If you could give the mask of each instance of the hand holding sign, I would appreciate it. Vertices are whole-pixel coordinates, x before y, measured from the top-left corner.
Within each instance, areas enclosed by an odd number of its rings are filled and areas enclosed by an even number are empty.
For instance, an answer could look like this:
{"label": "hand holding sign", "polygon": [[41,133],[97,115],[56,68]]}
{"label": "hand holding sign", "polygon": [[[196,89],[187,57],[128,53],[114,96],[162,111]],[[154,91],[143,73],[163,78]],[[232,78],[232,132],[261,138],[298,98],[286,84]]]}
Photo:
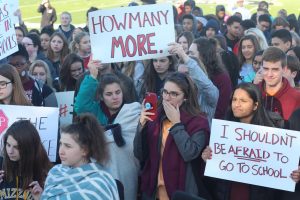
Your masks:
{"label": "hand holding sign", "polygon": [[300,165],[297,170],[295,170],[292,172],[290,177],[297,183],[300,181]]}
{"label": "hand holding sign", "polygon": [[201,158],[202,156],[202,158],[206,163],[207,160],[212,158],[212,149],[208,146],[207,146],[202,153]]}
{"label": "hand holding sign", "polygon": [[99,73],[99,69],[102,65],[100,60],[93,60],[93,55],[91,55],[88,65],[89,71],[90,71],[90,75],[95,79],[97,79],[98,73]]}

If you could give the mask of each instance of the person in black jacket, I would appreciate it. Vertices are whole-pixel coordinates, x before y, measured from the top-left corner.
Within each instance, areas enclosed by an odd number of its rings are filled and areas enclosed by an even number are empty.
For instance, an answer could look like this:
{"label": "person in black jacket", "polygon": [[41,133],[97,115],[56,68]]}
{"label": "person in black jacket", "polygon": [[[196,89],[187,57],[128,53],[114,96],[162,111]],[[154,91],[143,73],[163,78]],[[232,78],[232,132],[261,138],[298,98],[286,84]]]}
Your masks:
{"label": "person in black jacket", "polygon": [[21,121],[14,122],[7,130],[3,138],[4,146],[2,150],[4,156],[0,158],[0,164],[1,168],[0,175],[0,199],[15,199],[23,200],[28,199],[38,199],[35,195],[41,192],[48,172],[52,165],[42,144],[39,134],[34,126],[30,122],[29,120],[19,120]]}
{"label": "person in black jacket", "polygon": [[36,80],[29,76],[28,69],[29,71],[29,56],[26,50],[22,45],[18,45],[19,50],[8,57],[8,63],[15,67],[17,70],[19,74],[26,94],[29,99],[34,106],[36,106],[57,107],[57,102],[56,97],[52,89],[48,86]]}
{"label": "person in black jacket", "polygon": [[41,24],[41,29],[45,27],[45,26],[49,26],[53,27],[53,25],[57,19],[56,11],[54,7],[51,6],[50,1],[51,0],[42,0],[42,1],[39,7],[38,8],[38,12],[41,13],[42,13]]}

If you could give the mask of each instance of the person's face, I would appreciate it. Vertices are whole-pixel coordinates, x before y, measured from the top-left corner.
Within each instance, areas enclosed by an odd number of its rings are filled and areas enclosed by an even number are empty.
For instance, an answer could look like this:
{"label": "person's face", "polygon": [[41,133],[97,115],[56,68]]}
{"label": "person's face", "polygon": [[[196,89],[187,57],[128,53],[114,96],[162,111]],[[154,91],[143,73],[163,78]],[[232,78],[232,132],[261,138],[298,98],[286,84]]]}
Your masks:
{"label": "person's face", "polygon": [[283,68],[281,65],[281,61],[273,62],[263,61],[263,72],[262,70],[263,76],[264,81],[265,79],[266,86],[271,87],[275,87],[281,84],[283,75]]}
{"label": "person's face", "polygon": [[251,99],[248,93],[244,90],[240,88],[239,88],[234,91],[234,92],[231,104],[233,115],[237,118],[242,122],[246,123],[250,123],[253,116],[254,112],[257,108],[257,102],[254,102],[253,99]]}
{"label": "person's face", "polygon": [[162,92],[163,101],[167,101],[168,102],[175,107],[178,105],[180,107],[184,101],[185,97],[183,92],[178,85],[172,82],[168,81],[164,84],[164,86]]}
{"label": "person's face", "polygon": [[183,25],[183,29],[184,31],[188,31],[192,32],[193,28],[193,21],[194,20],[190,19],[185,18],[182,23]]}
{"label": "person's face", "polygon": [[70,15],[66,14],[62,14],[60,19],[61,21],[61,25],[64,26],[69,26],[71,22],[71,18]]}
{"label": "person's face", "polygon": [[243,7],[244,1],[242,0],[237,0],[237,4],[239,7]]}
{"label": "person's face", "polygon": [[38,50],[38,46],[34,46],[33,42],[30,38],[26,37],[24,37],[22,41],[23,46],[25,47],[29,55],[30,56],[34,54],[35,52],[36,54]]}
{"label": "person's face", "polygon": [[16,36],[18,45],[19,44],[21,44],[24,37],[23,32],[21,30],[17,29],[15,30],[16,32]]}
{"label": "person's face", "polygon": [[258,28],[263,32],[269,30],[270,27],[270,23],[265,21],[260,21],[258,24]]}
{"label": "person's face", "polygon": [[228,32],[228,33],[237,38],[240,37],[241,33],[241,28],[240,23],[236,22],[235,22],[232,24],[227,26]]}
{"label": "person's face", "polygon": [[160,57],[162,58],[154,59],[153,58],[153,62],[152,60],[154,68],[158,75],[159,74],[163,74],[167,73],[168,70],[171,63],[169,59],[167,58],[169,57]]}
{"label": "person's face", "polygon": [[186,37],[185,36],[181,36],[178,40],[178,42],[182,47],[186,54],[188,51],[188,42]]}
{"label": "person's face", "polygon": [[203,26],[203,25],[199,20],[197,23],[197,30],[200,31],[202,30]]}
{"label": "person's face", "polygon": [[42,81],[40,82],[46,83],[47,75],[47,74],[44,67],[40,66],[36,66],[32,72],[32,76],[37,80]]}
{"label": "person's face", "polygon": [[255,57],[252,64],[253,64],[253,68],[256,73],[261,67],[262,65],[262,55],[258,55],[256,56]]}
{"label": "person's face", "polygon": [[260,9],[264,9],[268,10],[268,6],[266,4],[262,3],[260,4],[259,4],[258,8]]}
{"label": "person's face", "polygon": [[283,76],[289,80],[294,80],[295,76],[296,78],[297,72],[297,71],[292,72],[291,69],[290,69],[287,67],[285,67],[283,71]]}
{"label": "person's face", "polygon": [[297,42],[294,37],[293,39],[292,37],[292,43],[291,47],[293,47],[297,46]]}
{"label": "person's face", "polygon": [[251,40],[243,40],[241,47],[242,49],[242,54],[244,57],[246,61],[250,61],[251,59],[251,62],[254,55],[255,51],[255,50],[254,46]]}
{"label": "person's face", "polygon": [[189,14],[193,11],[192,10],[191,6],[186,6],[184,7],[185,13],[185,14]]}
{"label": "person's face", "polygon": [[18,143],[13,137],[9,135],[8,137],[5,145],[6,151],[10,160],[13,161],[19,161],[20,159],[20,155]]}
{"label": "person's face", "polygon": [[117,112],[121,106],[123,102],[123,95],[122,90],[119,84],[115,83],[113,83],[105,86],[103,93],[103,100],[105,104],[108,108],[111,114],[113,114]]}
{"label": "person's face", "polygon": [[26,61],[26,60],[23,56],[19,55],[15,56],[13,56],[8,59],[8,63],[15,67],[17,70],[21,78],[26,76],[26,74],[28,70],[28,61]]}
{"label": "person's face", "polygon": [[222,19],[222,17],[223,19],[225,15],[225,11],[219,11],[217,14],[218,18]]}
{"label": "person's face", "polygon": [[81,32],[82,32],[82,30],[78,28],[75,28],[72,34],[72,38],[74,39],[75,35]]}
{"label": "person's face", "polygon": [[56,53],[60,53],[62,51],[63,47],[63,40],[58,36],[54,36],[50,42],[50,46],[53,52]]}
{"label": "person's face", "polygon": [[66,133],[62,133],[61,136],[59,146],[59,154],[61,161],[62,164],[66,166],[74,167],[78,167],[84,164],[88,163],[88,159],[86,158],[87,154],[86,150],[81,147],[75,140],[71,134]]}
{"label": "person's face", "polygon": [[8,104],[10,103],[13,90],[13,83],[7,78],[1,75],[0,76],[0,101],[5,102],[3,103]]}
{"label": "person's face", "polygon": [[71,64],[70,69],[71,74],[72,78],[76,79],[77,81],[80,78],[83,73],[83,67],[81,62],[75,62]]}
{"label": "person's face", "polygon": [[44,33],[40,35],[41,45],[41,46],[44,51],[48,50],[50,43],[50,36],[47,34]]}
{"label": "person's face", "polygon": [[275,37],[273,37],[271,40],[271,42],[272,46],[276,47],[280,49],[284,52],[287,52],[288,48],[289,50],[291,46],[291,43],[289,42],[283,43],[285,42],[280,39],[281,38]]}
{"label": "person's face", "polygon": [[198,49],[197,48],[197,44],[193,43],[192,43],[189,49],[189,55],[192,56],[196,57],[196,58],[200,59],[200,55]]}
{"label": "person's face", "polygon": [[201,17],[201,14],[199,10],[197,9],[196,9],[192,11],[192,14],[197,17]]}
{"label": "person's face", "polygon": [[80,40],[79,47],[79,51],[86,53],[90,53],[91,52],[91,48],[90,37],[87,35],[85,36]]}
{"label": "person's face", "polygon": [[211,38],[215,36],[216,34],[215,29],[213,28],[209,28],[206,30],[206,34],[207,38]]}

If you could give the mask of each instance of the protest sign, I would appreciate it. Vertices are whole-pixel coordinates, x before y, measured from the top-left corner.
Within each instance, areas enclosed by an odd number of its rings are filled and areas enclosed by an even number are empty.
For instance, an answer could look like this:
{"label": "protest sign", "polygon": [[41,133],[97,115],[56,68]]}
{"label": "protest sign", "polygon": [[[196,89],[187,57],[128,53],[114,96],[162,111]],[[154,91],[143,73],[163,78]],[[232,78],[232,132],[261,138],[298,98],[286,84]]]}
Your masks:
{"label": "protest sign", "polygon": [[60,122],[60,126],[62,126],[67,125],[72,123],[73,113],[74,91],[68,91],[66,92],[57,92],[55,93],[59,107]]}
{"label": "protest sign", "polygon": [[213,152],[211,160],[207,160],[205,171],[205,175],[218,178],[261,186],[290,191],[295,191],[295,183],[290,177],[291,172],[297,169],[299,160],[300,153],[299,149],[300,145],[300,133],[297,131],[293,131],[269,127],[219,120],[213,119],[210,140],[210,146]]}
{"label": "protest sign", "polygon": [[9,0],[0,0],[0,60],[4,58],[17,51],[18,51],[18,47],[17,42],[16,35],[12,18],[13,18],[13,13],[9,5]]}
{"label": "protest sign", "polygon": [[58,122],[59,112],[58,108],[44,107],[24,106],[0,105],[0,137],[1,141],[8,127],[16,121],[23,119],[24,120],[30,120],[35,127],[39,133],[42,142],[49,158],[52,162],[56,161],[57,144],[58,136]]}
{"label": "protest sign", "polygon": [[174,26],[173,9],[171,4],[156,4],[154,5],[148,5],[118,8],[107,10],[100,10],[89,13],[89,26],[93,58],[100,60],[104,63],[120,62],[155,58],[168,56],[168,43],[175,41],[175,33]]}

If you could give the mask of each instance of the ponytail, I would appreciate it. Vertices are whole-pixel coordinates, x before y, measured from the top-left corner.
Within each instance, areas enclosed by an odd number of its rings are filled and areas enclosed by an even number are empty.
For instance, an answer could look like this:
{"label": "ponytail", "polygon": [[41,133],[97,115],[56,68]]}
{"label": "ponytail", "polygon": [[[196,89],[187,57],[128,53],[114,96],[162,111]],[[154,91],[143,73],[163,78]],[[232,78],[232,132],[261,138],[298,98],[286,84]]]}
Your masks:
{"label": "ponytail", "polygon": [[108,157],[108,152],[105,140],[104,133],[103,129],[98,121],[94,115],[87,113],[79,115],[75,118],[75,119],[74,123],[69,125],[61,130],[64,134],[68,134],[73,135],[74,140],[83,148],[87,150],[87,158],[88,160],[95,159],[97,163],[103,164],[105,163]]}

